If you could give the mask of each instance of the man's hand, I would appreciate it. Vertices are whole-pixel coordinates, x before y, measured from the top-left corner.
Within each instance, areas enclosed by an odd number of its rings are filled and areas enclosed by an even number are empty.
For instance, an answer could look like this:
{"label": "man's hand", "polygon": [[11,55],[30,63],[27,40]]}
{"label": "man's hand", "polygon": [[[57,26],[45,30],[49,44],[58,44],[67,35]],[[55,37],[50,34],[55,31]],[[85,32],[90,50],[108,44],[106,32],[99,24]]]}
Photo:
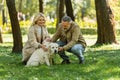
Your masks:
{"label": "man's hand", "polygon": [[59,47],[58,50],[59,51],[63,51],[65,49],[63,47]]}

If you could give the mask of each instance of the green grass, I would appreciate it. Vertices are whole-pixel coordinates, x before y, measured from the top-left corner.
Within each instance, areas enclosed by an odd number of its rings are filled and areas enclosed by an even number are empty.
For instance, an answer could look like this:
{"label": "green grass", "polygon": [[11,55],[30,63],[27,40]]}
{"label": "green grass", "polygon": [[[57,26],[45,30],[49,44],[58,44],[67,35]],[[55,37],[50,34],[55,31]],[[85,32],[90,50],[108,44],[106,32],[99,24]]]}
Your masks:
{"label": "green grass", "polygon": [[[41,65],[37,67],[25,67],[21,62],[22,55],[20,53],[16,54],[15,53],[11,53],[12,47],[12,36],[7,34],[3,34],[3,39],[4,43],[2,44],[0,44],[0,80],[120,80],[120,45],[111,45],[95,46],[91,46],[95,43],[96,39],[96,36],[94,35],[84,35],[85,38],[87,42],[88,46],[86,49],[86,52],[84,53],[85,59],[85,64],[78,64],[78,60],[77,57],[70,53],[67,53],[67,55],[69,55],[71,62],[71,64],[67,65],[62,65],[59,63],[63,60],[57,55],[56,55],[54,60],[55,60],[56,65],[53,65],[49,67],[45,65]],[[25,34],[23,37],[23,38],[24,43],[27,39],[27,37]],[[119,35],[117,38],[119,42]]]}

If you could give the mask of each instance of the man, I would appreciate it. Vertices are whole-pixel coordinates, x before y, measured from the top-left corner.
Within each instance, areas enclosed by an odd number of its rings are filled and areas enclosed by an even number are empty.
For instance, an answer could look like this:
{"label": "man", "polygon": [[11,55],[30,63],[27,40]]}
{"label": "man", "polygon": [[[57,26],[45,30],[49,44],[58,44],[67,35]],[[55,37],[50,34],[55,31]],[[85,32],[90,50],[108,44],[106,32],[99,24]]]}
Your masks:
{"label": "man", "polygon": [[80,65],[82,63],[84,63],[84,58],[83,53],[85,49],[86,45],[86,43],[83,37],[81,31],[80,33],[80,29],[78,25],[74,22],[72,20],[69,16],[65,16],[62,18],[62,22],[58,25],[58,28],[56,32],[53,36],[52,38],[52,42],[56,42],[59,38],[59,41],[57,42],[60,46],[59,49],[59,53],[58,53],[63,60],[61,64],[70,64],[69,58],[65,53],[65,51],[71,52],[72,53],[78,57]]}

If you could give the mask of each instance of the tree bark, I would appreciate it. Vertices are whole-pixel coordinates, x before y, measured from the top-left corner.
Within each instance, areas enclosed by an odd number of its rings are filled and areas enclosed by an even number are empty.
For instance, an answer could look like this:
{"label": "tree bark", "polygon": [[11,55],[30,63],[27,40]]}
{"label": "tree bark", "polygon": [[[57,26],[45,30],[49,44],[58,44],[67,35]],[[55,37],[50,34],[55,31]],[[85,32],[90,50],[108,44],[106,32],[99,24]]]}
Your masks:
{"label": "tree bark", "polygon": [[116,39],[115,26],[114,16],[110,7],[108,3],[108,0],[95,0],[96,13],[98,28],[97,29],[97,33],[98,35],[96,44],[108,44],[117,43]]}
{"label": "tree bark", "polygon": [[18,12],[22,12],[22,0],[19,0]]}
{"label": "tree bark", "polygon": [[57,8],[56,13],[57,11],[57,22],[56,26],[58,26],[58,25],[61,21],[61,20],[64,15],[64,0],[57,0]]}
{"label": "tree bark", "polygon": [[66,10],[67,15],[70,16],[73,21],[75,20],[73,13],[73,10],[71,0],[65,0]]}
{"label": "tree bark", "polygon": [[17,16],[17,12],[15,6],[15,0],[6,0],[7,5],[9,13],[11,23],[13,38],[13,47],[12,52],[21,52],[22,50],[22,46],[23,48],[22,44],[22,40],[20,28]]}
{"label": "tree bark", "polygon": [[[2,2],[0,4],[0,13],[2,10],[2,23],[4,27],[5,20],[4,9],[4,0],[2,0]],[[0,43],[3,43],[2,34],[2,27],[0,25]]]}
{"label": "tree bark", "polygon": [[5,10],[3,8],[2,10],[2,26],[3,24],[3,27],[6,22],[5,14]]}
{"label": "tree bark", "polygon": [[0,43],[3,43],[2,35],[1,28],[0,26]]}
{"label": "tree bark", "polygon": [[39,12],[43,13],[43,0],[39,0]]}

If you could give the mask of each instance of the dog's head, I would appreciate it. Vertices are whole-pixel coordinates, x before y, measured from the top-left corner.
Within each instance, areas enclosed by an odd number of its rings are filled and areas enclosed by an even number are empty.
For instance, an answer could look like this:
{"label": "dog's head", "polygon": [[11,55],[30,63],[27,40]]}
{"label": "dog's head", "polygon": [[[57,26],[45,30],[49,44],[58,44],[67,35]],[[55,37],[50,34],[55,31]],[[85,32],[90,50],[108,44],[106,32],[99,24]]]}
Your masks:
{"label": "dog's head", "polygon": [[58,53],[58,49],[59,45],[56,43],[50,43],[49,45],[51,53]]}
{"label": "dog's head", "polygon": [[58,49],[59,45],[56,43],[45,41],[43,41],[43,45],[47,46],[45,47],[49,49],[50,53],[58,53]]}

